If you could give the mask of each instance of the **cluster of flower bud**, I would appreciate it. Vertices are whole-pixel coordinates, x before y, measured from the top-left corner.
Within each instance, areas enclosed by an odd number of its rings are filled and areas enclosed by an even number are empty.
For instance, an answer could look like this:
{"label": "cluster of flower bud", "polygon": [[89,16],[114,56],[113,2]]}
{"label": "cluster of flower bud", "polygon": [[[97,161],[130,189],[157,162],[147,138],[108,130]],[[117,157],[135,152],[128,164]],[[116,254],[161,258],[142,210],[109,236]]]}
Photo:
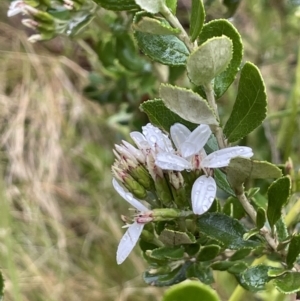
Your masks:
{"label": "cluster of flower bud", "polygon": [[12,17],[18,14],[21,14],[25,16],[22,20],[22,24],[27,27],[35,30],[36,34],[31,35],[28,39],[32,43],[43,40],[48,40],[60,34],[72,35],[80,28],[88,23],[92,17],[91,13],[95,10],[96,4],[90,0],[16,0],[11,2],[7,14],[8,17]]}
{"label": "cluster of flower bud", "polygon": [[[238,156],[248,158],[254,156],[250,147],[231,147],[216,151],[208,155],[204,152],[204,147],[212,133],[208,125],[200,125],[192,132],[182,124],[176,123],[170,129],[172,141],[161,130],[150,124],[143,127],[142,133],[132,131],[130,135],[136,147],[125,141],[120,145],[116,145],[114,152],[116,159],[112,167],[113,178],[113,185],[117,192],[129,203],[140,212],[134,216],[132,224],[127,225],[128,229],[121,240],[117,252],[117,263],[122,263],[127,257],[137,242],[145,224],[152,221],[175,219],[184,216],[183,212],[191,209],[194,214],[199,215],[205,213],[210,207],[215,199],[217,186],[213,176],[213,169],[228,166],[231,159]],[[146,201],[151,206],[151,210],[141,202]]]}

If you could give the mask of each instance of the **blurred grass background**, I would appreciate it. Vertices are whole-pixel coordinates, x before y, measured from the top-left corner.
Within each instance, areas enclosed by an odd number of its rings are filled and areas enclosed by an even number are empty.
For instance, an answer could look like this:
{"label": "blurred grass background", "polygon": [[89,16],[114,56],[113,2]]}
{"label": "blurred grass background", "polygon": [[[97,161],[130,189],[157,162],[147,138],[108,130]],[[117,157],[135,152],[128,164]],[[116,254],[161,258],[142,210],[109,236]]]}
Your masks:
{"label": "blurred grass background", "polygon": [[[110,167],[114,159],[112,151],[113,145],[126,136],[126,130],[121,134],[112,116],[117,113],[117,107],[109,104],[100,105],[85,98],[82,91],[89,83],[91,72],[96,71],[101,74],[101,65],[93,64],[96,55],[84,40],[71,41],[61,37],[49,42],[33,45],[27,42],[28,33],[19,24],[18,18],[6,19],[7,2],[2,1],[0,5],[0,151],[1,161],[0,261],[5,280],[5,300],[28,301],[49,300],[115,300],[120,301],[159,300],[164,289],[145,286],[141,277],[146,266],[136,249],[121,267],[115,263],[115,254],[118,242],[124,231],[121,227],[120,214],[125,213],[128,207],[112,189]],[[299,20],[283,1],[243,1],[233,21],[241,34],[245,45],[245,58],[252,61],[259,66],[266,82],[269,99],[269,116],[263,127],[259,129],[244,142],[254,147],[257,158],[267,159],[282,164],[290,155],[298,165],[300,156],[298,111],[299,107],[299,76],[297,55],[299,44]],[[235,92],[233,87],[221,100],[221,109],[225,121],[233,103]],[[93,22],[82,38],[86,40],[97,36],[97,22]],[[228,289],[222,286],[223,277],[217,288],[225,300],[233,287]],[[211,12],[215,17],[222,13],[212,6]],[[152,93],[146,97],[155,97],[155,87]],[[142,100],[144,91],[139,91]]]}

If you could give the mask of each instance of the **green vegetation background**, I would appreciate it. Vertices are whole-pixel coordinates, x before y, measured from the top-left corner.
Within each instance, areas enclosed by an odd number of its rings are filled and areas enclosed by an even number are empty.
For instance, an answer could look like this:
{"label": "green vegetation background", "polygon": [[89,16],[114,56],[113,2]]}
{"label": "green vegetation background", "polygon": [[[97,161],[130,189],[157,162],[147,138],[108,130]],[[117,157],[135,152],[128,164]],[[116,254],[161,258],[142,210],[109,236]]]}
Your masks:
{"label": "green vegetation background", "polygon": [[[128,207],[112,189],[110,167],[114,159],[112,151],[113,145],[128,137],[129,129],[146,122],[146,117],[137,112],[138,105],[143,100],[156,97],[158,84],[150,78],[145,92],[132,80],[129,94],[125,94],[121,85],[123,74],[119,75],[117,85],[112,82],[115,75],[103,67],[93,47],[98,41],[107,39],[106,23],[113,15],[100,10],[96,18],[79,38],[73,41],[65,37],[59,37],[51,41],[34,45],[27,42],[28,32],[21,26],[19,16],[7,20],[6,13],[9,1],[0,1],[0,153],[2,175],[1,179],[0,240],[0,261],[5,280],[5,300],[28,301],[49,300],[90,300],[122,301],[159,300],[164,289],[145,286],[141,276],[146,266],[137,248],[122,266],[117,266],[115,259],[116,248],[123,231],[120,215],[127,213]],[[263,126],[248,137],[243,143],[253,146],[257,159],[267,159],[277,163],[284,163],[289,157],[293,158],[295,166],[299,166],[300,159],[299,126],[298,116],[300,99],[299,67],[297,63],[299,43],[300,20],[295,15],[293,9],[283,5],[283,1],[256,1],[243,1],[234,18],[234,24],[240,32],[245,46],[245,59],[251,60],[260,67],[267,86],[269,105],[269,116]],[[224,272],[216,275],[218,293],[226,300],[236,285],[235,281]],[[236,91],[232,87],[221,100],[221,110],[225,120],[233,103]],[[83,94],[83,89],[90,84],[95,75],[97,80],[95,85],[101,97],[98,102],[92,101]],[[225,8],[212,6],[209,13],[215,18],[224,16]],[[110,92],[115,101],[105,101],[104,96]],[[260,296],[265,300],[271,300],[272,292]],[[184,7],[181,12],[183,23],[186,16]],[[157,66],[159,74],[163,74],[161,66]],[[277,295],[278,301],[285,298]]]}

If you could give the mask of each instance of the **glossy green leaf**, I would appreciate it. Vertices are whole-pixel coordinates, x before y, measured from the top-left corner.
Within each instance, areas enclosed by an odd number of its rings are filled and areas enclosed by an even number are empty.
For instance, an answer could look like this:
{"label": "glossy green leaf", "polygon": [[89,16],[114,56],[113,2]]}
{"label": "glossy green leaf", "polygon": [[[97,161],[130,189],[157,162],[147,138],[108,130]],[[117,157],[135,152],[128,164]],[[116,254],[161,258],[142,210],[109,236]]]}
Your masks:
{"label": "glossy green leaf", "polygon": [[286,176],[278,179],[271,184],[268,190],[268,201],[267,216],[271,227],[273,227],[276,222],[278,221],[281,216],[282,212],[282,207],[288,202],[290,191],[290,178]]}
{"label": "glossy green leaf", "polygon": [[217,76],[214,80],[214,92],[217,100],[223,95],[234,80],[239,69],[240,65],[242,61],[243,51],[243,46],[240,35],[233,25],[227,20],[223,19],[220,19],[211,21],[204,25],[200,35],[199,40],[201,44],[213,37],[218,36],[222,36],[224,35],[231,39],[233,46],[233,50],[232,59],[229,64],[226,70]]}
{"label": "glossy green leaf", "polygon": [[208,40],[197,48],[189,57],[187,61],[187,69],[188,75],[190,79],[194,84],[199,86],[210,83],[216,76],[225,71],[230,62],[232,58],[232,41],[224,35],[220,37],[215,37]]}
{"label": "glossy green leaf", "polygon": [[196,242],[196,240],[194,236],[191,233],[187,232],[182,232],[169,229],[164,229],[159,236],[159,240],[161,240],[165,245],[170,246],[176,246],[184,244],[192,244]]}
{"label": "glossy green leaf", "polygon": [[214,270],[225,271],[227,270],[234,265],[234,262],[230,261],[219,261],[215,262],[211,264],[211,268]]}
{"label": "glossy green leaf", "polygon": [[154,35],[137,31],[135,31],[134,35],[142,52],[143,52],[153,60],[161,63],[166,65],[175,66],[185,65],[189,52],[187,48],[183,42],[173,35]]}
{"label": "glossy green leaf", "polygon": [[170,272],[164,274],[162,273],[157,274],[152,270],[151,269],[148,271],[144,272],[143,277],[144,280],[147,284],[157,286],[168,286],[173,285],[182,281],[186,279],[186,273],[187,269],[191,264],[191,262],[187,262],[181,266],[178,267]]}
{"label": "glossy green leaf", "polygon": [[205,246],[201,247],[200,251],[197,257],[197,260],[200,261],[206,261],[213,260],[219,253],[221,249],[221,247],[217,245],[207,245],[209,246]]}
{"label": "glossy green leaf", "polygon": [[205,12],[203,2],[202,0],[192,0],[191,14],[190,21],[190,30],[189,34],[192,41],[195,41],[199,35],[202,29],[204,23],[205,17]]}
{"label": "glossy green leaf", "polygon": [[245,211],[243,207],[239,201],[236,197],[229,197],[226,201],[223,207],[223,213],[233,218],[240,219],[245,216]]}
{"label": "glossy green leaf", "polygon": [[274,285],[281,293],[288,294],[296,293],[296,292],[300,291],[300,273],[298,272],[288,272],[276,278],[273,283]]}
{"label": "glossy green leaf", "polygon": [[274,268],[272,267],[261,264],[262,265],[252,266],[245,270],[242,276],[243,279],[247,286],[250,291],[255,292],[262,290],[265,288],[265,284],[271,280],[271,279],[268,275],[268,271]]}
{"label": "glossy green leaf", "polygon": [[279,178],[282,174],[280,169],[274,165],[268,162],[264,161],[259,161],[247,159],[246,158],[236,157],[231,160],[229,165],[226,170],[227,170],[227,178],[229,183],[234,187],[238,187],[242,185],[246,180],[250,178],[256,179]]}
{"label": "glossy green leaf", "polygon": [[184,249],[179,246],[175,246],[177,247],[165,247],[157,248],[153,250],[150,256],[157,259],[165,259],[178,260],[183,258],[184,254]]}
{"label": "glossy green leaf", "polygon": [[200,95],[196,93],[191,90],[170,85],[166,84],[162,84],[160,88],[160,96],[164,102],[167,108],[181,117],[186,120],[193,123],[202,124],[219,125],[215,115],[213,111],[206,101]]}
{"label": "glossy green leaf", "polygon": [[186,275],[187,278],[195,278],[199,279],[202,283],[209,284],[213,283],[214,281],[212,270],[212,269],[208,267],[202,263],[199,262],[195,262],[191,264],[187,270]]}
{"label": "glossy green leaf", "polygon": [[165,1],[163,0],[150,0],[152,1],[146,0],[135,0],[136,3],[144,10],[150,13],[155,14],[161,11],[161,10],[163,6]]}
{"label": "glossy green leaf", "polygon": [[220,300],[216,293],[213,289],[206,285],[200,282],[192,281],[186,281],[184,282],[174,286],[166,291],[163,297],[162,301],[175,301],[179,300],[190,301],[220,301]]}
{"label": "glossy green leaf", "polygon": [[257,209],[256,224],[257,229],[261,229],[264,225],[266,221],[266,214],[265,210],[261,207],[260,207]]}
{"label": "glossy green leaf", "polygon": [[229,261],[230,260],[231,261],[242,260],[250,254],[253,249],[251,248],[242,248],[238,250],[230,257]]}
{"label": "glossy green leaf", "polygon": [[264,82],[258,68],[253,64],[249,62],[246,62],[242,69],[238,89],[237,97],[231,114],[224,128],[224,133],[229,142],[234,142],[244,137],[251,132],[262,123],[266,116],[267,110],[267,99]]}
{"label": "glossy green leaf", "polygon": [[197,125],[189,122],[185,120],[176,114],[169,110],[161,99],[157,99],[153,100],[149,100],[145,102],[144,102],[140,105],[140,109],[147,114],[149,119],[152,124],[168,132],[170,131],[170,127],[175,123],[178,122],[183,124],[189,128],[190,129],[194,129]]}
{"label": "glossy green leaf", "polygon": [[180,31],[179,29],[171,27],[164,19],[156,17],[155,19],[151,14],[146,14],[143,12],[136,14],[132,27],[134,30],[146,33],[160,35],[173,35],[179,33]]}
{"label": "glossy green leaf", "polygon": [[243,236],[246,232],[242,224],[239,223],[239,221],[221,213],[206,213],[198,218],[196,223],[200,232],[202,234],[217,240],[223,244],[225,248],[233,249],[237,249],[245,247],[250,247],[254,248],[259,246],[261,244],[257,241],[253,240],[244,241]]}
{"label": "glossy green leaf", "polygon": [[293,236],[289,245],[288,250],[286,261],[287,264],[289,268],[292,268],[294,263],[299,255],[300,253],[300,234],[298,234]]}
{"label": "glossy green leaf", "polygon": [[100,5],[104,8],[108,10],[118,11],[127,10],[135,10],[139,9],[139,7],[134,0],[92,0],[95,2]]}

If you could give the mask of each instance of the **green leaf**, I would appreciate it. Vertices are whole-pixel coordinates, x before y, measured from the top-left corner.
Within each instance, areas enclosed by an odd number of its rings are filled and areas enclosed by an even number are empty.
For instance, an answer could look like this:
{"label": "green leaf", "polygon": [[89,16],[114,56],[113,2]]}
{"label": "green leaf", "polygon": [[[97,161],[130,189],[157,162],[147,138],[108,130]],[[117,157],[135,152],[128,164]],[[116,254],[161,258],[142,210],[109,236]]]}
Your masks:
{"label": "green leaf", "polygon": [[204,124],[219,125],[215,115],[213,111],[206,101],[200,95],[196,93],[191,90],[170,85],[162,84],[160,88],[160,96],[164,102],[167,108],[181,117],[186,120],[193,123],[200,124]]}
{"label": "green leaf", "polygon": [[258,234],[259,234],[259,230],[256,228],[249,230],[248,232],[243,235],[243,238],[244,240],[248,240],[252,237]]}
{"label": "green leaf", "polygon": [[267,99],[264,82],[258,68],[253,64],[249,62],[246,62],[242,69],[238,89],[237,97],[231,114],[224,128],[224,133],[229,142],[234,142],[244,137],[251,132],[262,123],[266,116],[267,110]]}
{"label": "green leaf", "polygon": [[156,259],[160,259],[158,260],[165,259],[178,260],[183,258],[184,254],[184,249],[179,246],[175,247],[165,247],[157,248],[152,251],[150,256]]}
{"label": "green leaf", "polygon": [[268,201],[267,216],[271,227],[273,228],[274,224],[278,221],[281,216],[282,212],[281,211],[283,206],[288,202],[290,191],[290,178],[286,176],[278,179],[271,184],[268,190]]}
{"label": "green leaf", "polygon": [[228,261],[217,261],[219,262],[215,262],[211,264],[211,268],[214,270],[225,271],[229,269],[229,268],[235,264],[234,262]]}
{"label": "green leaf", "polygon": [[190,233],[188,232],[182,232],[169,229],[164,229],[159,236],[159,240],[162,241],[165,245],[170,246],[176,246],[184,244],[194,244],[196,241],[195,237]]}
{"label": "green leaf", "polygon": [[241,261],[240,262],[234,263],[235,264],[231,266],[227,271],[232,274],[236,275],[240,274],[245,271],[248,267],[248,266],[245,262]]}
{"label": "green leaf", "polygon": [[160,274],[155,274],[151,269],[143,274],[143,278],[146,283],[150,285],[159,286],[169,286],[177,283],[182,281],[186,279],[186,272],[187,268],[191,265],[191,262],[187,262],[181,266],[178,267],[172,271],[164,274],[158,273]]}
{"label": "green leaf", "polygon": [[200,249],[200,245],[195,243],[196,244],[192,244],[184,245],[185,251],[189,256],[193,256],[198,253],[198,252]]}
{"label": "green leaf", "polygon": [[225,192],[232,196],[235,196],[235,194],[231,187],[230,186],[228,182],[225,174],[219,169],[214,169],[214,178],[217,184],[217,186]]}
{"label": "green leaf", "polygon": [[242,277],[247,287],[250,291],[255,292],[262,290],[264,290],[265,286],[265,284],[271,280],[271,279],[268,275],[268,271],[275,268],[269,266],[263,265],[256,265],[258,266],[253,266],[246,269],[242,275]]}
{"label": "green leaf", "polygon": [[289,272],[287,273],[282,275],[276,278],[273,283],[274,285],[281,293],[288,294],[296,293],[296,292],[300,291],[300,273],[298,272]]}
{"label": "green leaf", "polygon": [[194,129],[197,125],[189,122],[180,117],[176,114],[171,111],[166,107],[161,99],[156,99],[154,100],[149,100],[145,102],[143,102],[140,106],[141,111],[145,112],[148,116],[151,123],[156,126],[168,132],[170,131],[170,127],[175,123],[178,122],[186,126],[190,129]]}
{"label": "green leaf", "polygon": [[152,1],[146,0],[135,0],[136,3],[144,10],[150,13],[155,14],[161,11],[162,7],[163,6],[165,1],[163,0],[150,0]]}
{"label": "green leaf", "polygon": [[135,17],[133,23],[132,28],[137,31],[151,34],[164,35],[173,35],[179,33],[180,31],[179,29],[171,27],[165,20],[166,19],[159,18],[155,18],[150,14],[144,12],[140,12],[135,15]]}
{"label": "green leaf", "polygon": [[192,42],[194,42],[196,40],[200,33],[202,29],[204,23],[205,17],[205,12],[203,2],[202,0],[192,0],[191,14],[190,23],[190,30],[189,34],[191,38]]}
{"label": "green leaf", "polygon": [[167,6],[175,16],[176,13],[177,3],[177,0],[166,0],[166,4]]}
{"label": "green leaf", "polygon": [[172,287],[166,291],[162,300],[163,301],[175,301],[179,300],[190,301],[220,301],[220,300],[216,293],[213,289],[206,285],[200,282],[192,281],[186,281],[184,282],[179,284]]}
{"label": "green leaf", "polygon": [[294,263],[299,255],[300,253],[300,234],[298,234],[293,236],[289,245],[286,261],[289,268],[292,268]]}
{"label": "green leaf", "polygon": [[118,11],[127,10],[135,10],[139,9],[139,7],[134,0],[92,0],[95,2],[100,5],[104,8],[108,10]]}
{"label": "green leaf", "polygon": [[237,220],[230,217],[224,214],[220,213],[206,213],[198,218],[196,223],[200,232],[205,235],[219,241],[223,244],[225,248],[233,249],[237,249],[245,247],[249,247],[256,248],[261,244],[257,241],[253,240],[244,241],[243,236],[246,232],[242,224],[240,224]]}
{"label": "green leaf", "polygon": [[212,269],[206,266],[202,263],[198,262],[195,262],[191,264],[187,270],[186,275],[187,278],[195,278],[199,279],[202,283],[209,284],[213,283],[214,281],[212,270]]}
{"label": "green leaf", "polygon": [[253,249],[251,248],[242,248],[238,250],[230,257],[232,258],[228,259],[231,261],[242,260],[250,254]]}
{"label": "green leaf", "polygon": [[213,260],[219,253],[221,249],[221,247],[217,245],[207,245],[209,246],[205,246],[201,247],[200,251],[197,257],[197,260],[200,261],[206,261]]}
{"label": "green leaf", "polygon": [[251,178],[256,179],[277,178],[281,176],[282,174],[280,169],[274,165],[268,162],[264,161],[259,161],[247,159],[245,158],[238,157],[231,159],[230,163],[226,170],[227,172],[227,178],[232,187],[238,187],[242,185],[246,180]]}
{"label": "green leaf", "polygon": [[187,69],[188,75],[191,81],[198,86],[201,85],[207,84],[223,71],[225,71],[232,58],[232,41],[224,35],[220,37],[215,37],[208,40],[197,48],[189,57],[187,61]]}
{"label": "green leaf", "polygon": [[174,66],[185,65],[189,52],[187,48],[183,42],[173,35],[154,35],[137,31],[135,31],[134,35],[138,43],[139,48],[147,55],[153,60],[162,63],[162,64]]}
{"label": "green leaf", "polygon": [[266,221],[266,214],[265,210],[261,207],[260,207],[257,209],[256,224],[257,229],[261,229],[264,225]]}
{"label": "green leaf", "polygon": [[224,35],[231,39],[233,46],[233,50],[232,59],[229,64],[226,70],[217,76],[214,80],[214,91],[217,100],[219,98],[223,95],[234,80],[239,69],[240,65],[242,61],[243,51],[243,46],[242,41],[240,35],[233,25],[228,21],[224,19],[217,19],[219,20],[214,20],[204,25],[200,35],[199,40],[201,44],[213,37],[218,36],[222,36]]}
{"label": "green leaf", "polygon": [[277,234],[277,238],[280,243],[287,240],[286,239],[290,236],[289,235],[286,224],[283,217],[281,216],[279,220],[277,221],[275,225]]}
{"label": "green leaf", "polygon": [[226,201],[223,207],[223,213],[233,218],[240,219],[245,216],[245,211],[243,207],[239,201],[236,197],[229,197]]}

